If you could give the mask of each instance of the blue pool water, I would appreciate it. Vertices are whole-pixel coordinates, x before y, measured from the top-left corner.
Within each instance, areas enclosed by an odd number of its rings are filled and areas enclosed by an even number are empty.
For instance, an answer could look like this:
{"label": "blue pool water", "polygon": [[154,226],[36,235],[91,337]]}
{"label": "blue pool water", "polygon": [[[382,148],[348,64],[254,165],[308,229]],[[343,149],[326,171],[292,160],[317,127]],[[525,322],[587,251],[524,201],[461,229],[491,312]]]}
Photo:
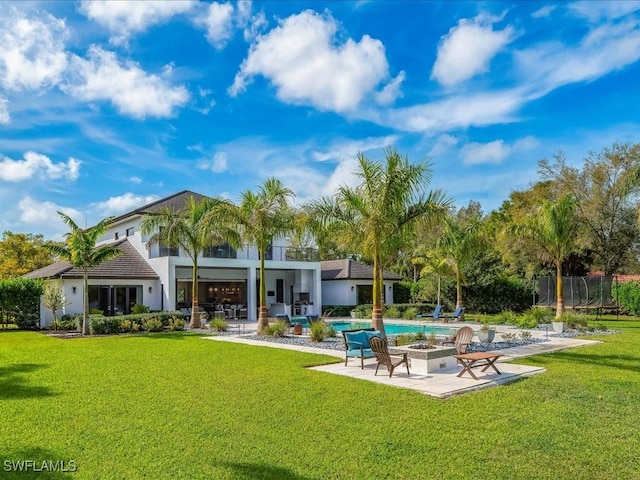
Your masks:
{"label": "blue pool water", "polygon": [[[404,333],[423,333],[426,335],[433,333],[436,335],[443,335],[448,336],[453,335],[457,330],[453,328],[436,326],[414,325],[396,324],[384,322],[384,324],[386,335],[396,335]],[[371,327],[371,321],[359,321],[357,322],[330,322],[336,331]]]}

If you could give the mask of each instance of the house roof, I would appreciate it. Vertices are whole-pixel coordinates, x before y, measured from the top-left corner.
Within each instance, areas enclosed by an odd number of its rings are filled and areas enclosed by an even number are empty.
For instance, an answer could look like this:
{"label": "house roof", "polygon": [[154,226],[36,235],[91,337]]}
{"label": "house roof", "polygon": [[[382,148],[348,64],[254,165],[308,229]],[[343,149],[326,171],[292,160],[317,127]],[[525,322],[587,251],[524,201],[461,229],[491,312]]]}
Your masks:
{"label": "house roof", "polygon": [[[88,270],[88,277],[92,279],[101,278],[108,279],[106,278],[151,279],[158,279],[158,276],[126,238],[110,244],[116,246],[124,253],[116,257]],[[60,261],[23,275],[27,278],[83,278],[83,272],[81,268],[74,267],[69,263],[64,261]]]}
{"label": "house roof", "polygon": [[[363,264],[350,259],[342,259],[340,260],[325,261],[321,262],[321,279],[324,280],[362,279],[373,280],[373,270],[372,266]],[[403,276],[384,270],[383,275],[384,280],[402,280]]]}
{"label": "house roof", "polygon": [[180,210],[185,207],[189,198],[193,197],[196,201],[200,201],[205,198],[210,198],[204,195],[187,190],[185,190],[148,204],[126,213],[114,219],[114,223],[119,222],[129,217],[136,215],[141,215],[158,212],[161,208],[166,207],[173,210]]}

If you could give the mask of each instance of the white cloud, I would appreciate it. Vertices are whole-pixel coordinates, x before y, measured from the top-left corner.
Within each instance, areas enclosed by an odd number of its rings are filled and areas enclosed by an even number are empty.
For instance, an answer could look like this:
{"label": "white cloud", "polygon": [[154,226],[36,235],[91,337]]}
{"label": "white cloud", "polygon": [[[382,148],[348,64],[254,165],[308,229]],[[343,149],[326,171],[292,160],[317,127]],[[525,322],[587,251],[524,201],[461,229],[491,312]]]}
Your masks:
{"label": "white cloud", "polygon": [[204,159],[199,161],[197,167],[199,169],[206,170],[210,170],[215,173],[219,173],[227,171],[228,160],[228,156],[226,152],[219,152],[214,155],[212,159]]}
{"label": "white cloud", "polygon": [[10,117],[8,105],[9,103],[5,96],[0,95],[0,124],[8,124],[10,121]]}
{"label": "white cloud", "polygon": [[189,12],[197,3],[191,0],[153,0],[137,1],[83,0],[79,10],[88,17],[106,28],[115,35],[109,40],[115,44],[123,44],[134,34],[146,31],[150,26],[163,23],[175,15]]}
{"label": "white cloud", "polygon": [[458,144],[458,140],[455,136],[448,134],[443,134],[438,136],[429,153],[429,156],[439,156],[449,152],[452,148]]}
{"label": "white cloud", "polygon": [[501,164],[507,157],[515,155],[522,152],[530,150],[536,147],[538,143],[533,137],[529,136],[518,140],[511,145],[506,144],[503,140],[499,139],[488,143],[479,143],[473,142],[467,144],[461,148],[460,155],[465,165],[489,164]]}
{"label": "white cloud", "polygon": [[557,9],[557,5],[546,5],[537,10],[531,14],[532,19],[533,18],[545,18],[550,16],[553,11]]}
{"label": "white cloud", "polygon": [[0,17],[0,35],[2,47],[0,51],[0,84],[10,90],[19,91],[25,89],[31,89],[35,90],[58,84],[67,65],[67,55],[64,49],[64,44],[69,32],[64,20],[58,19],[47,13],[39,14],[37,18],[27,18],[24,13],[5,4],[3,8],[3,13]]}
{"label": "white cloud", "polygon": [[631,20],[613,24],[607,23],[592,29],[584,36],[578,45],[569,47],[558,42],[553,42],[540,45],[516,53],[516,61],[521,75],[534,89],[538,90],[540,96],[560,86],[583,81],[590,81],[634,63],[640,59],[640,29],[636,20]]}
{"label": "white cloud", "polygon": [[24,154],[24,158],[20,160],[14,160],[8,157],[0,155],[0,180],[11,182],[18,182],[27,180],[36,176],[47,179],[56,179],[65,178],[72,181],[76,180],[79,175],[79,171],[81,162],[71,157],[65,162],[53,163],[50,158],[44,155],[29,151]]}
{"label": "white cloud", "polygon": [[457,26],[451,28],[447,35],[442,37],[438,47],[437,57],[433,67],[431,76],[441,84],[448,87],[454,86],[478,74],[487,72],[492,58],[506,45],[511,42],[514,37],[514,29],[509,26],[502,30],[497,31],[493,30],[493,24],[502,19],[482,14],[472,19],[461,19]]}
{"label": "white cloud", "polygon": [[255,75],[261,75],[268,79],[276,89],[278,98],[285,103],[311,105],[322,110],[345,112],[354,110],[365,96],[373,92],[375,88],[389,76],[384,46],[381,42],[365,34],[359,42],[349,39],[341,44],[337,41],[338,23],[328,14],[322,15],[309,10],[281,21],[279,26],[264,35],[257,37],[228,92],[234,96],[244,91]]}
{"label": "white cloud", "polygon": [[640,10],[640,1],[635,1],[627,0],[625,1],[607,1],[587,2],[583,1],[573,2],[568,5],[569,10],[578,16],[583,17],[593,22],[598,21],[603,19],[608,20],[620,18],[630,14],[636,11]]}
{"label": "white cloud", "polygon": [[119,196],[111,197],[105,201],[93,203],[90,205],[101,214],[105,216],[114,215],[128,211],[155,201],[161,198],[156,195],[141,196],[128,192]]}
{"label": "white cloud", "polygon": [[45,225],[50,228],[66,229],[66,227],[56,212],[61,211],[76,220],[80,216],[80,212],[72,208],[60,206],[50,201],[39,202],[28,196],[18,202],[18,208],[20,212],[20,221],[29,224],[38,224]]}
{"label": "white cloud", "polygon": [[388,146],[393,146],[400,138],[395,135],[381,137],[372,137],[356,140],[351,140],[339,139],[335,141],[329,146],[322,151],[318,150],[312,151],[312,158],[317,161],[342,161],[355,159],[357,153],[361,152],[365,153],[372,150],[382,149]]}
{"label": "white cloud", "polygon": [[402,71],[392,80],[380,91],[375,94],[375,98],[377,103],[381,105],[387,105],[392,104],[395,100],[403,95],[401,88],[402,83],[405,78],[405,73],[406,72]]}
{"label": "white cloud", "polygon": [[140,177],[136,176],[133,176],[129,178],[129,181],[133,183],[140,184],[142,183],[142,179]]}
{"label": "white cloud", "polygon": [[172,86],[166,78],[172,70],[167,67],[161,76],[146,73],[137,63],[130,61],[120,63],[113,52],[106,51],[97,46],[92,46],[89,50],[87,59],[74,56],[72,64],[75,74],[74,78],[62,88],[72,95],[85,101],[104,100],[110,101],[120,113],[144,120],[147,116],[156,117],[170,117],[173,113],[173,109],[184,105],[189,100],[189,94],[185,86]]}
{"label": "white cloud", "polygon": [[214,2],[209,5],[205,16],[199,21],[205,25],[207,30],[206,37],[209,43],[218,49],[223,48],[226,44],[233,34],[233,26],[232,22],[233,16],[233,6],[229,3],[220,3]]}

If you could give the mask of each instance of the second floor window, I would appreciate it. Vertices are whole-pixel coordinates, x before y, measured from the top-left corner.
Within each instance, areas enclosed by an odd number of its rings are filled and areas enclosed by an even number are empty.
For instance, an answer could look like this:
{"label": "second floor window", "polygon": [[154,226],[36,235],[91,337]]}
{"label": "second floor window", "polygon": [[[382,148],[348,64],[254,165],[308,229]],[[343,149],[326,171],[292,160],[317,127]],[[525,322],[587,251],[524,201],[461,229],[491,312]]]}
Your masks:
{"label": "second floor window", "polygon": [[203,256],[207,258],[230,258],[234,259],[237,258],[237,254],[236,250],[229,245],[225,243],[226,244],[213,245],[204,250]]}
{"label": "second floor window", "polygon": [[179,248],[177,247],[171,247],[160,244],[159,247],[159,255],[160,257],[173,256],[179,256]]}

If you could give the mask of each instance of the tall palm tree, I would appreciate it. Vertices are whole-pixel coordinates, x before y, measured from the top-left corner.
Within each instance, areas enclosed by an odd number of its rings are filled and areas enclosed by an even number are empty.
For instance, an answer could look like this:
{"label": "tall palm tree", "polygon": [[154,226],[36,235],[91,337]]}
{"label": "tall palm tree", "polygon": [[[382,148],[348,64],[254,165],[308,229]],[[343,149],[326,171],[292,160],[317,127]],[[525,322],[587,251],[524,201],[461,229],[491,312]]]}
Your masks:
{"label": "tall palm tree", "polygon": [[258,333],[262,333],[263,329],[268,326],[268,314],[266,302],[265,259],[268,248],[272,245],[275,238],[286,235],[294,231],[296,227],[296,213],[290,202],[295,195],[293,191],[283,185],[281,181],[275,178],[268,178],[255,192],[248,190],[242,193],[240,204],[236,207],[228,211],[230,219],[240,226],[242,240],[253,245],[258,249],[260,262],[259,273],[260,286],[259,297]]}
{"label": "tall palm tree", "polygon": [[456,214],[451,214],[446,217],[442,227],[442,234],[438,242],[438,247],[437,251],[441,253],[451,268],[456,280],[456,308],[463,307],[462,283],[465,281],[464,270],[468,262],[477,254],[483,243],[481,232],[482,223],[480,218],[476,216],[468,220],[461,220]]}
{"label": "tall palm tree", "polygon": [[443,215],[451,203],[440,190],[424,192],[432,177],[430,165],[427,161],[412,163],[392,148],[386,148],[385,153],[385,163],[373,162],[358,152],[358,170],[356,174],[362,182],[354,188],[342,185],[333,198],[325,197],[306,206],[325,226],[331,228],[338,244],[362,254],[373,261],[373,296],[372,326],[384,333],[382,310],[383,267],[401,247],[406,245],[416,224],[420,221]]}
{"label": "tall palm tree", "polygon": [[92,227],[85,229],[80,228],[69,216],[59,210],[57,213],[71,230],[65,236],[63,242],[43,245],[49,252],[60,259],[68,262],[74,267],[83,269],[83,316],[82,335],[89,335],[89,314],[88,287],[88,269],[95,267],[106,261],[116,257],[123,252],[113,245],[104,245],[96,248],[96,244],[101,235],[103,235],[113,221],[114,217],[107,217]]}
{"label": "tall palm tree", "polygon": [[424,257],[416,257],[411,260],[416,265],[422,265],[422,268],[420,272],[421,277],[432,274],[436,275],[437,287],[437,305],[441,305],[441,277],[451,275],[455,276],[455,271],[452,267],[449,261],[437,247],[428,251]]}
{"label": "tall palm tree", "polygon": [[561,317],[564,309],[562,274],[562,262],[575,248],[579,224],[577,220],[577,206],[575,198],[570,195],[565,195],[554,201],[544,200],[538,209],[538,214],[530,218],[523,224],[512,227],[511,231],[521,237],[531,240],[541,251],[543,257],[551,261],[556,268],[556,318]]}
{"label": "tall palm tree", "polygon": [[141,223],[141,233],[146,234],[152,234],[149,240],[150,244],[161,244],[171,247],[180,247],[190,258],[192,262],[192,310],[190,324],[190,328],[197,328],[201,326],[199,311],[198,286],[198,257],[207,248],[213,245],[227,242],[236,248],[239,244],[239,236],[234,225],[228,223],[224,213],[229,206],[229,202],[220,198],[205,198],[197,202],[192,195],[188,200],[184,208],[176,210],[164,207],[157,212],[144,217]]}

